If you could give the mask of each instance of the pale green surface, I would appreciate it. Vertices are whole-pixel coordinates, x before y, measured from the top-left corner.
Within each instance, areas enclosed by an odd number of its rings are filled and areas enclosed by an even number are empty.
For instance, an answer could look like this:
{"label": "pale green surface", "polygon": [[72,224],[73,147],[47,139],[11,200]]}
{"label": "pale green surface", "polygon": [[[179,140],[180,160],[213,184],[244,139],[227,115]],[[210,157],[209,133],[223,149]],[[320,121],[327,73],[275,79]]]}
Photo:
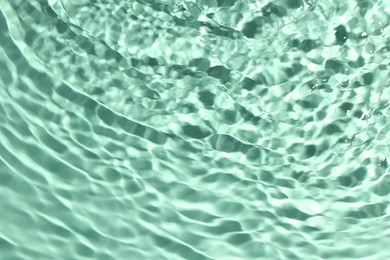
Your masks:
{"label": "pale green surface", "polygon": [[377,1],[285,0],[279,1],[229,0],[158,1],[152,0],[0,0],[0,259],[195,259],[362,259],[377,260],[390,259],[390,178],[389,174],[390,136],[390,100],[389,73],[390,49],[389,4],[387,0]]}

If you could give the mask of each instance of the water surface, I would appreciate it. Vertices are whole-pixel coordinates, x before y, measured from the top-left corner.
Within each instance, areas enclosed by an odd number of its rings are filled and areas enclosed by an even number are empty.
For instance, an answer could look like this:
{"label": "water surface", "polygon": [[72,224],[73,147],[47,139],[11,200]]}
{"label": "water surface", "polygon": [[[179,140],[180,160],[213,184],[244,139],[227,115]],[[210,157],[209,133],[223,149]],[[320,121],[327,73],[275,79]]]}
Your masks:
{"label": "water surface", "polygon": [[390,239],[390,180],[389,173],[390,135],[390,96],[389,71],[390,49],[389,4],[384,0],[377,1],[285,0],[277,1],[233,0],[29,0],[0,0],[0,219],[0,259],[227,259],[361,259],[380,260],[390,258],[388,247]]}

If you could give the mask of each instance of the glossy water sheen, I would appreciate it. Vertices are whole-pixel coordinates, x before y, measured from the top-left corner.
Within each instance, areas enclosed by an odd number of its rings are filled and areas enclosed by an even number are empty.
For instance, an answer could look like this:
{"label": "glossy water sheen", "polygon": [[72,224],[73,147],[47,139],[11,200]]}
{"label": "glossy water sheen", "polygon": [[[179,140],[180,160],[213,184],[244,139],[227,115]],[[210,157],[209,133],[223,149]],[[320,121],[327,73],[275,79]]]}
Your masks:
{"label": "glossy water sheen", "polygon": [[158,259],[239,259],[356,259],[379,260],[390,259],[390,178],[389,174],[390,136],[390,71],[390,6],[387,0],[284,0],[280,1],[226,0],[0,0],[0,259]]}

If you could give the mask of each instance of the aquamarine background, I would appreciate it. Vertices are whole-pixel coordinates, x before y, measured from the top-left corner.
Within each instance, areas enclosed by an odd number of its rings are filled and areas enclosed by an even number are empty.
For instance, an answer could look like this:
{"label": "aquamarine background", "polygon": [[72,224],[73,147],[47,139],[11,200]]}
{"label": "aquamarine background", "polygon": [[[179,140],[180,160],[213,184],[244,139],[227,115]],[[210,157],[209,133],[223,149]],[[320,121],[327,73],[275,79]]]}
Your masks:
{"label": "aquamarine background", "polygon": [[389,175],[390,133],[390,39],[390,6],[388,1],[285,0],[277,1],[229,0],[0,0],[0,259],[135,259],[224,259],[338,259],[390,260],[390,179]]}

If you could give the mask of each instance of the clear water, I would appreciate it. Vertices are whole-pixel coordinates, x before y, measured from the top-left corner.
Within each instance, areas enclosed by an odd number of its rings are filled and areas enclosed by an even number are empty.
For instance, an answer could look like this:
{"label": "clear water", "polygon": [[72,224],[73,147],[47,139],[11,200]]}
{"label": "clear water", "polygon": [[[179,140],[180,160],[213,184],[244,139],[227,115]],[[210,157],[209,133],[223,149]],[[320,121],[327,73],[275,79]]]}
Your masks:
{"label": "clear water", "polygon": [[0,259],[225,259],[364,259],[377,260],[390,259],[390,178],[389,174],[390,134],[390,48],[390,1],[294,0],[272,1],[232,0],[0,0]]}

